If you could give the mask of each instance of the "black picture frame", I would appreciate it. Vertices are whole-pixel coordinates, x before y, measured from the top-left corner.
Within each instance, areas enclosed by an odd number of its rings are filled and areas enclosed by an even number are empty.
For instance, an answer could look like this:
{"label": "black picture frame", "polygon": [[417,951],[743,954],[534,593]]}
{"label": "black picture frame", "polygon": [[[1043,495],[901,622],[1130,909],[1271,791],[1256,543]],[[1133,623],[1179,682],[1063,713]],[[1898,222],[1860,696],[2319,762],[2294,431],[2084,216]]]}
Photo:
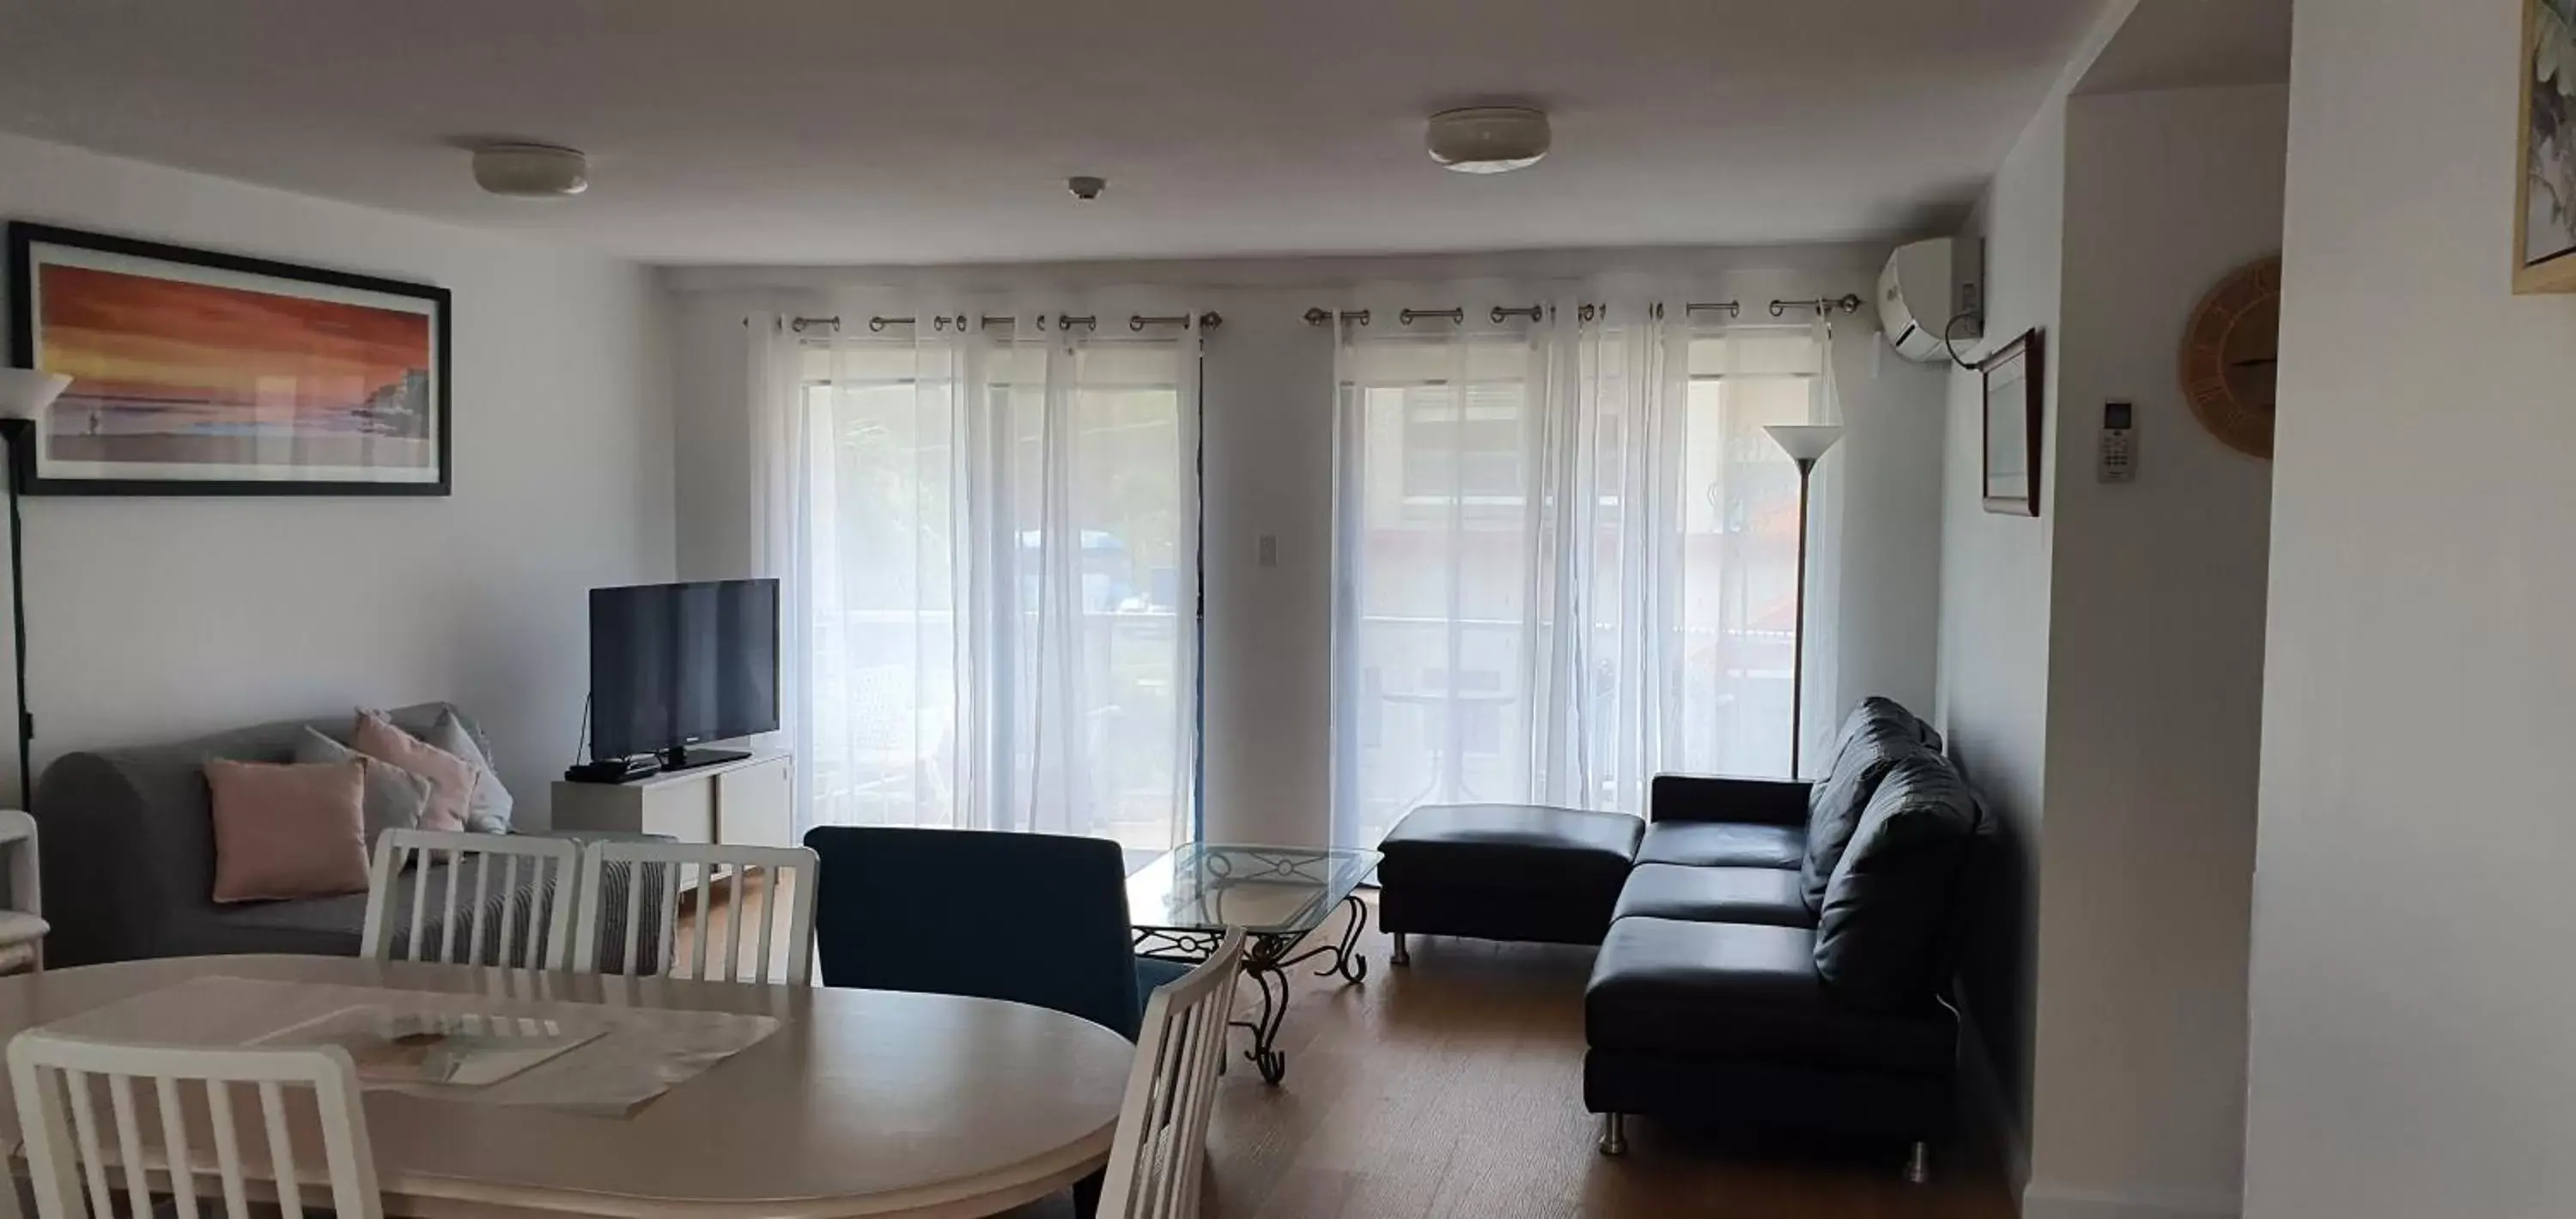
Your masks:
{"label": "black picture frame", "polygon": [[[1982,392],[1982,501],[1988,513],[2034,517],[2041,515],[2045,379],[2043,334],[2030,329],[1978,363]],[[2018,457],[2019,470],[2012,469],[2012,458]]]}
{"label": "black picture frame", "polygon": [[280,281],[282,286],[315,285],[419,300],[430,305],[436,475],[434,481],[373,481],[338,479],[194,479],[49,477],[40,469],[35,438],[29,434],[9,447],[14,476],[23,493],[38,495],[193,497],[200,496],[376,496],[443,497],[453,494],[452,297],[444,287],[25,221],[9,221],[6,232],[11,364],[23,368],[38,367],[38,319],[34,316],[36,247],[57,246],[223,271]]}

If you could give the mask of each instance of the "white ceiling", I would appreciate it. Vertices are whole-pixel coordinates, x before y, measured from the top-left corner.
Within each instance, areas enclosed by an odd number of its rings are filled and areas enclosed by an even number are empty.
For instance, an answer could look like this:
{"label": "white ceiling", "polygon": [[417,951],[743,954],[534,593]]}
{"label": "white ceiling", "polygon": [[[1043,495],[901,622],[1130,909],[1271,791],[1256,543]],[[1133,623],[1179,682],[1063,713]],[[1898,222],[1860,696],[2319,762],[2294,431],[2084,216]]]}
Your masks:
{"label": "white ceiling", "polygon": [[[0,0],[0,127],[65,143],[473,225],[550,231],[624,255],[664,263],[893,263],[1784,242],[1896,236],[1949,224],[1972,199],[2068,61],[2099,0],[471,0]],[[1558,150],[1535,169],[1489,179],[1439,172],[1420,150],[1420,119],[1447,104],[1533,100],[1554,113]],[[594,153],[592,190],[577,200],[530,204],[479,196],[456,140],[505,135],[571,144]],[[1108,177],[1107,197],[1076,205],[1061,186],[1075,172]]]}
{"label": "white ceiling", "polygon": [[2164,89],[2286,83],[2290,77],[2292,42],[2292,0],[2142,0],[2083,76],[2076,91],[2090,95]]}

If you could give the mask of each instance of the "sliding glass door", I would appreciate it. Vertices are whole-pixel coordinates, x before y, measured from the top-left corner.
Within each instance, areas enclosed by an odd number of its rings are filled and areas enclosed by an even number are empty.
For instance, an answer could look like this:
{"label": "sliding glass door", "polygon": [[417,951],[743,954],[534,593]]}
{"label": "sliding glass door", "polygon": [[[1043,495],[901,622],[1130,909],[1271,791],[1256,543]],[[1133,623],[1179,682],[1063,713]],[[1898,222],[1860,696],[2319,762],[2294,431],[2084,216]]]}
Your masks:
{"label": "sliding glass door", "polygon": [[1342,347],[1338,429],[1334,823],[1336,841],[1372,845],[1411,807],[1445,803],[1538,803],[1643,813],[1646,785],[1660,771],[1778,775],[1788,770],[1793,645],[1798,634],[1796,472],[1761,428],[1819,417],[1820,339],[1801,328],[1696,334],[1646,315],[1625,322],[1606,315],[1600,323],[1445,333],[1346,334]]}
{"label": "sliding glass door", "polygon": [[917,341],[851,340],[807,346],[800,352],[802,539],[811,814],[816,823],[1017,829],[1111,837],[1137,851],[1166,849],[1193,832],[1197,760],[1196,347],[1174,340],[1112,341],[1033,333]]}

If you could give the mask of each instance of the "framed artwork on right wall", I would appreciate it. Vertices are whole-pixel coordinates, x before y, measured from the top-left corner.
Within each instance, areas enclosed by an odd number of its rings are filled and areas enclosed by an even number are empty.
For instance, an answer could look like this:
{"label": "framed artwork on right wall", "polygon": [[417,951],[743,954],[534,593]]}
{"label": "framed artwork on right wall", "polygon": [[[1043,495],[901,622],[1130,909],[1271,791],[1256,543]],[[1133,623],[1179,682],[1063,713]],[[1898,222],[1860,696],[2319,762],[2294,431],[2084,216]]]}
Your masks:
{"label": "framed artwork on right wall", "polygon": [[2037,517],[2041,510],[2042,437],[2044,416],[2043,341],[2041,331],[2029,330],[1979,363],[1983,393],[1983,504],[1988,513]]}
{"label": "framed artwork on right wall", "polygon": [[2576,0],[2525,0],[2525,32],[2518,69],[2521,81],[2520,162],[2516,201],[2514,290],[2517,294],[2576,291]]}

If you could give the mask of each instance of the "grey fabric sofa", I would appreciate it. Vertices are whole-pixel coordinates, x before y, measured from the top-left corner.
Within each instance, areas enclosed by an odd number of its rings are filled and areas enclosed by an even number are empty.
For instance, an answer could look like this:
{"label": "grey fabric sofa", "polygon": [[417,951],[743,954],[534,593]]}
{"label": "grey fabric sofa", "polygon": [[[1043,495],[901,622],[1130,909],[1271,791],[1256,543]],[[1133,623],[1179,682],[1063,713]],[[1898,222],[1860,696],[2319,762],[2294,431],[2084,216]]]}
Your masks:
{"label": "grey fabric sofa", "polygon": [[[32,800],[43,840],[47,914],[54,927],[47,944],[48,963],[62,966],[168,956],[265,953],[354,956],[359,950],[367,896],[363,893],[321,899],[217,905],[211,898],[215,862],[208,789],[201,770],[207,757],[269,762],[289,762],[299,730],[308,726],[346,742],[354,717],[344,713],[323,719],[271,723],[176,743],[65,754],[44,770]],[[397,727],[425,733],[447,705],[433,702],[389,712]],[[412,884],[395,885],[395,925],[407,934]],[[443,865],[427,877],[433,917],[446,888]],[[523,884],[522,891],[490,896],[492,906],[515,901],[524,912],[534,890]],[[490,744],[474,720],[460,709],[459,718],[490,757]],[[425,919],[424,938],[436,947],[438,921]]]}

